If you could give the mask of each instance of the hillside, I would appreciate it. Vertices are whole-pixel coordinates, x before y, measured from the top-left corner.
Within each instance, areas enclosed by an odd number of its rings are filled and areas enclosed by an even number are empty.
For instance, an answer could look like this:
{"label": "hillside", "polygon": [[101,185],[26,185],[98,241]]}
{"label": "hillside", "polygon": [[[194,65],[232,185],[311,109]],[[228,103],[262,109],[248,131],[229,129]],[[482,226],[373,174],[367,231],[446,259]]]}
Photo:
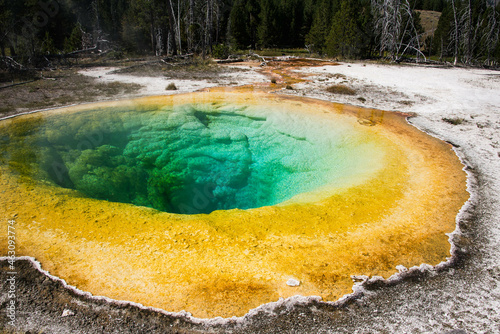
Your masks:
{"label": "hillside", "polygon": [[437,28],[440,16],[441,16],[441,12],[432,11],[426,10],[418,10],[417,12],[420,14],[421,24],[425,32],[421,40],[425,40],[428,36],[432,36]]}

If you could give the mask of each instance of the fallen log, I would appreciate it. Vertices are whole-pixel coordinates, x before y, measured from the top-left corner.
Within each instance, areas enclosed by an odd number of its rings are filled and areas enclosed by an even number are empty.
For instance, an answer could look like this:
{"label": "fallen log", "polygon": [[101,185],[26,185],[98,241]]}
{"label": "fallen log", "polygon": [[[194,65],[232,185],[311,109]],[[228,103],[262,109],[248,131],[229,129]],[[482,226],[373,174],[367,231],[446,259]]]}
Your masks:
{"label": "fallen log", "polygon": [[243,62],[243,59],[219,59],[214,61],[217,63],[220,64],[234,63],[239,62]]}
{"label": "fallen log", "polygon": [[0,89],[4,89],[13,87],[26,84],[34,82],[38,80],[39,79],[36,79],[28,81],[12,84],[5,86],[0,86]]}

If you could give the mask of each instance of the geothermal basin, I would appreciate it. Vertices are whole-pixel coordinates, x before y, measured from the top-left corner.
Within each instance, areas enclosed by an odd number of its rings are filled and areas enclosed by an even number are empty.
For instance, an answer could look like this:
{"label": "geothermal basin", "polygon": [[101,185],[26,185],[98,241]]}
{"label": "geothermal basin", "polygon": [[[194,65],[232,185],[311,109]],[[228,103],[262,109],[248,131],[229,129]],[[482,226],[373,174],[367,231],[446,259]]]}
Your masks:
{"label": "geothermal basin", "polygon": [[[323,301],[334,301],[353,290],[351,275],[382,276],[386,278],[397,272],[396,266],[412,267],[425,263],[436,265],[451,256],[447,233],[454,231],[457,213],[469,196],[463,166],[449,145],[408,125],[404,115],[295,97],[279,97],[271,93],[215,91],[84,105],[29,114],[0,121],[0,216],[16,221],[17,254],[35,257],[47,271],[81,290],[119,300],[126,300],[174,312],[186,311],[199,318],[242,316],[260,305],[297,295],[322,297]],[[6,235],[0,237],[0,254],[7,254]]]}

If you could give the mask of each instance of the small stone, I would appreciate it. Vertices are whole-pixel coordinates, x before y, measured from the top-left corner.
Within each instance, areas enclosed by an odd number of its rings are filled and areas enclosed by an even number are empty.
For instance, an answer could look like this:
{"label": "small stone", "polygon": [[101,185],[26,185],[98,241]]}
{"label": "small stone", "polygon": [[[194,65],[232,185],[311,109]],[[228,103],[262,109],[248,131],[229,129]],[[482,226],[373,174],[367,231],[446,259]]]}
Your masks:
{"label": "small stone", "polygon": [[300,281],[299,281],[295,279],[290,279],[285,283],[289,286],[293,287],[298,286],[300,285]]}
{"label": "small stone", "polygon": [[64,309],[62,314],[61,316],[63,317],[72,316],[76,314],[72,311],[68,309]]}

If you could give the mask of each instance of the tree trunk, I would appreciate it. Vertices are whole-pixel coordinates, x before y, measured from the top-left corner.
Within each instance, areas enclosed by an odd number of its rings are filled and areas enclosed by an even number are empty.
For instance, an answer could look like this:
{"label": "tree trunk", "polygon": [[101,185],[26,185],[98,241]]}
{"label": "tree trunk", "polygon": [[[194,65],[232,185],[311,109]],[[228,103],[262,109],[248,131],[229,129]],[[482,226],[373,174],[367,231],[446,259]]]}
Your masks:
{"label": "tree trunk", "polygon": [[180,0],[178,0],[177,7],[177,35],[179,47],[179,51],[182,55],[182,47],[181,30],[181,17],[180,19],[181,7]]}
{"label": "tree trunk", "polygon": [[174,21],[175,23],[175,17],[173,12],[172,1],[168,0],[168,2],[166,5],[168,13],[169,19],[169,25],[170,33],[174,36],[172,44],[172,55],[177,55],[177,47],[175,39],[176,34],[175,33],[175,26]]}
{"label": "tree trunk", "polygon": [[458,56],[459,36],[459,28],[457,16],[457,10],[455,4],[455,0],[451,0],[454,17],[454,37],[453,35],[454,43],[454,65],[457,65],[458,60]]}
{"label": "tree trunk", "polygon": [[497,44],[498,44],[500,37],[500,31],[497,16],[497,12],[495,7],[489,11],[488,23],[487,27],[488,27],[484,37],[486,46],[487,56],[487,63],[490,67],[493,64],[492,55]]}
{"label": "tree trunk", "polygon": [[443,59],[443,55],[444,41],[442,36],[441,35],[441,40],[440,55],[440,61],[444,60]]}
{"label": "tree trunk", "polygon": [[193,34],[194,24],[194,8],[195,4],[194,0],[189,0],[189,6],[188,27],[188,49],[190,53],[194,51],[194,38]]}
{"label": "tree trunk", "polygon": [[158,27],[156,30],[155,34],[156,42],[156,48],[155,52],[156,56],[160,56],[163,54],[164,48],[164,44],[163,31],[161,27]]}
{"label": "tree trunk", "polygon": [[100,17],[100,12],[98,0],[94,0],[92,3],[92,6],[94,14],[94,20],[95,20],[94,24],[93,41],[94,45],[97,45],[97,40],[98,42],[101,38],[101,34]]}
{"label": "tree trunk", "polygon": [[463,41],[464,62],[468,65],[471,65],[473,55],[472,54],[473,33],[472,20],[472,11],[471,4],[470,0],[467,3],[467,7],[464,14],[462,20],[464,23],[464,33],[465,35]]}
{"label": "tree trunk", "polygon": [[204,34],[203,58],[207,57],[206,56],[207,50],[208,47],[210,53],[211,53],[212,43],[212,32],[213,16],[212,18],[213,12],[213,0],[207,0],[206,18],[206,22]]}
{"label": "tree trunk", "polygon": [[156,53],[156,41],[155,26],[154,21],[155,23],[153,9],[150,9],[150,32],[152,51],[155,55]]}

